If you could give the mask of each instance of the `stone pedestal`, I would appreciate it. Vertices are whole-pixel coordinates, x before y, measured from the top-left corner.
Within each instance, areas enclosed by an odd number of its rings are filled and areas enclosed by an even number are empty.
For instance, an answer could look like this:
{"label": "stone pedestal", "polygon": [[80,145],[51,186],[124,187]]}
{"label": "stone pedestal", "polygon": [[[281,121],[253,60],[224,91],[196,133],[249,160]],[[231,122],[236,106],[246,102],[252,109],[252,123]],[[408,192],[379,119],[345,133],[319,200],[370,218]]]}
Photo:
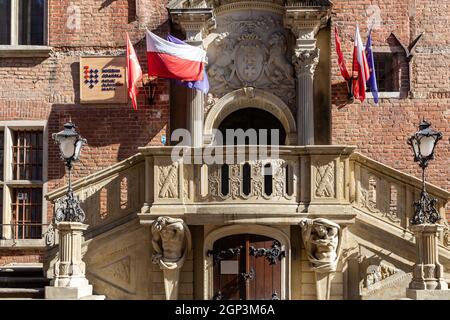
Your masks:
{"label": "stone pedestal", "polygon": [[316,288],[316,292],[317,300],[330,300],[331,292],[331,282],[334,276],[334,272],[328,272],[324,273],[315,271]]}
{"label": "stone pedestal", "polygon": [[177,300],[178,298],[178,290],[179,286],[178,286],[180,274],[180,269],[178,268],[176,269],[165,269],[163,270],[164,280],[164,286],[165,290],[166,300]]}
{"label": "stone pedestal", "polygon": [[85,264],[82,260],[81,248],[82,242],[82,232],[87,229],[88,225],[76,222],[59,222],[57,226],[59,233],[59,258],[54,267],[54,278],[49,286],[45,287],[45,299],[78,299],[92,295],[93,289],[89,283],[85,276]]}
{"label": "stone pedestal", "polygon": [[435,299],[450,299],[450,290],[448,290],[448,285],[443,278],[443,267],[438,260],[439,255],[438,248],[438,237],[443,228],[442,226],[435,224],[421,224],[411,226],[411,231],[414,232],[416,240],[416,263],[413,268],[413,276],[406,293],[408,298],[420,300]]}

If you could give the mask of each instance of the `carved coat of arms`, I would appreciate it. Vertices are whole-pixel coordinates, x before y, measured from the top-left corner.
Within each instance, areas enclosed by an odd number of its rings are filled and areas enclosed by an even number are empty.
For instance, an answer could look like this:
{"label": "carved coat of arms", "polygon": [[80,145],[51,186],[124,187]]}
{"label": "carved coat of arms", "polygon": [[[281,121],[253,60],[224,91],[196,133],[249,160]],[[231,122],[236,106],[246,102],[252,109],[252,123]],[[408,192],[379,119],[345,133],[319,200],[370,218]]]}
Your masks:
{"label": "carved coat of arms", "polygon": [[265,47],[257,34],[246,33],[238,38],[239,42],[235,54],[236,74],[245,86],[251,86],[258,80],[262,73],[265,59]]}

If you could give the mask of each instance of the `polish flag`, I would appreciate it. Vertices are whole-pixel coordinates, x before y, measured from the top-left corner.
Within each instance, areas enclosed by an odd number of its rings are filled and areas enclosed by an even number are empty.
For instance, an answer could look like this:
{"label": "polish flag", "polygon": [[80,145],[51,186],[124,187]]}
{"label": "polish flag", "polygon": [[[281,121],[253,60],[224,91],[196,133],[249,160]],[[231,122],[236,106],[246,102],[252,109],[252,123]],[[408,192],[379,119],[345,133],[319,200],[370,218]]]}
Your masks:
{"label": "polish flag", "polygon": [[362,102],[365,100],[366,94],[366,83],[369,77],[370,71],[369,69],[365,51],[360,35],[359,30],[359,26],[356,26],[355,33],[354,51],[353,58],[353,87],[354,97]]}
{"label": "polish flag", "polygon": [[134,110],[137,110],[137,95],[139,90],[137,86],[137,83],[142,80],[142,71],[134,49],[127,32],[127,48],[126,52],[127,72],[128,94],[132,102],[132,107],[133,105]]}
{"label": "polish flag", "polygon": [[204,64],[206,60],[206,51],[200,48],[184,44],[173,43],[161,38],[147,30],[146,34],[147,50],[148,75],[164,78],[175,79],[185,81],[194,81],[203,80],[204,72]]}

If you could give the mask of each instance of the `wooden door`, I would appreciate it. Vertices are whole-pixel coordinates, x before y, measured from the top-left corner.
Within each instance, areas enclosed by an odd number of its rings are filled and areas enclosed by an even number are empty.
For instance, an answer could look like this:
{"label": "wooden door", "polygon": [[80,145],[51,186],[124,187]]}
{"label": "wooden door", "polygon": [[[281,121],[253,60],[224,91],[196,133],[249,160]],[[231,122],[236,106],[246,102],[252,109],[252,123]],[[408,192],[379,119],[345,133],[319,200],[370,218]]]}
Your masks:
{"label": "wooden door", "polygon": [[278,241],[268,237],[250,234],[229,236],[218,240],[214,245],[213,250],[208,252],[208,255],[213,257],[214,268],[213,266],[214,279],[213,287],[215,292],[213,299],[222,300],[264,300],[279,299],[281,288],[281,260],[285,256]]}

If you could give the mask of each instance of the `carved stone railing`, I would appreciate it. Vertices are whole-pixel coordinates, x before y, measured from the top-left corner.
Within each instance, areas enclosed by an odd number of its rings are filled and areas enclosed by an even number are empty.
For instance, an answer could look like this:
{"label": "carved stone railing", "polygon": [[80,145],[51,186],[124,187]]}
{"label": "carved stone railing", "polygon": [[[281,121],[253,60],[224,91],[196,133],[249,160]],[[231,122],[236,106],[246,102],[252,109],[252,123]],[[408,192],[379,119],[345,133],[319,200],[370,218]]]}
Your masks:
{"label": "carved stone railing", "polygon": [[258,217],[264,217],[273,222],[295,223],[304,215],[327,215],[344,223],[350,223],[354,215],[351,211],[348,188],[350,175],[349,157],[354,148],[345,146],[280,146],[276,155],[271,155],[269,147],[268,157],[258,157],[254,147],[235,146],[215,149],[215,156],[225,160],[232,150],[236,160],[232,162],[207,164],[202,155],[207,154],[206,148],[188,148],[183,151],[177,150],[176,156],[172,158],[173,147],[148,147],[140,148],[140,152],[145,156],[147,177],[145,203],[142,209],[141,218],[150,220],[159,215],[188,216],[189,221],[215,221],[215,213],[222,218],[216,222],[233,221]]}
{"label": "carved stone railing", "polygon": [[[144,200],[145,171],[144,166],[144,158],[141,154],[137,154],[112,166],[75,181],[72,186],[75,195],[79,198],[81,206],[86,214],[86,218],[85,223],[90,226],[85,234],[102,232],[105,228],[107,229],[123,222],[140,211]],[[67,186],[65,186],[54,190],[47,194],[46,198],[54,204],[66,194]]]}
{"label": "carved stone railing", "polygon": [[[350,158],[351,175],[350,192],[350,200],[355,207],[385,222],[403,229],[404,232],[409,232],[410,222],[414,212],[413,202],[419,200],[421,189],[421,180],[412,176],[392,168],[358,153],[353,153]],[[441,244],[450,249],[450,229],[446,217],[446,205],[450,198],[450,193],[430,184],[426,184],[427,191],[432,197],[437,199],[437,207],[442,219],[440,223],[444,225],[444,230],[440,238]]]}

